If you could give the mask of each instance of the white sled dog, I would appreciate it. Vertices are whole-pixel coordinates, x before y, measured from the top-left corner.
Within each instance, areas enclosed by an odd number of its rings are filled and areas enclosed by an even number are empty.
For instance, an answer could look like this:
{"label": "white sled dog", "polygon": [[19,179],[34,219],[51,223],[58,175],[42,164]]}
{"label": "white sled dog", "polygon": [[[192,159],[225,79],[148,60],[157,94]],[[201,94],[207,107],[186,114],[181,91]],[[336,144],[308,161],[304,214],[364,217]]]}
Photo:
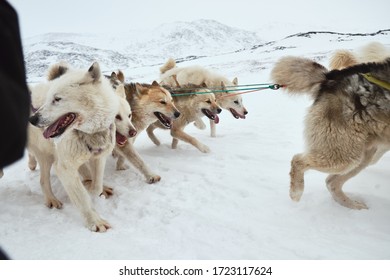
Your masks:
{"label": "white sled dog", "polygon": [[[101,195],[103,191],[103,177],[106,158],[112,151],[115,145],[116,133],[115,119],[120,111],[120,100],[114,93],[108,81],[102,75],[98,63],[94,63],[87,71],[70,69],[65,68],[65,74],[59,74],[62,65],[50,73],[58,75],[53,80],[32,88],[32,96],[33,106],[39,105],[39,109],[30,117],[30,123],[38,128],[29,128],[29,151],[31,155],[29,165],[32,170],[36,167],[35,156],[40,166],[41,172],[41,183],[47,206],[60,208],[62,204],[56,199],[51,190],[50,179],[50,166],[54,164],[56,172],[70,199],[81,212],[88,228],[93,231],[105,232],[110,227],[109,223],[101,218],[93,208],[91,199],[79,176],[79,172],[83,175],[87,168],[91,178],[88,185],[91,192],[96,195]],[[130,125],[128,130],[135,130]],[[125,140],[118,138],[120,142]]]}
{"label": "white sled dog", "polygon": [[357,174],[370,164],[375,163],[384,152],[390,150],[390,58],[380,63],[372,63],[360,64],[343,69],[329,71],[321,65],[309,59],[294,57],[284,57],[277,62],[271,73],[274,82],[285,86],[290,93],[308,93],[313,97],[314,101],[306,117],[305,127],[306,149],[304,153],[295,155],[291,162],[291,172],[290,197],[295,201],[299,201],[303,193],[304,187],[304,172],[313,169],[330,174],[326,180],[327,187],[335,201],[343,206],[354,209],[366,209],[367,205],[363,201],[352,200],[342,190],[344,183]]}
{"label": "white sled dog", "polygon": [[[234,87],[238,85],[238,79],[234,78],[232,82],[223,76],[208,70],[200,66],[177,67],[174,59],[170,58],[160,69],[160,76],[161,84],[173,87],[177,86],[176,81],[181,85],[193,84],[199,86],[203,84],[206,84],[208,88],[217,90],[214,92],[218,105],[222,108],[230,111],[234,118],[239,119],[245,119],[248,112],[243,104],[242,97],[234,92]],[[210,120],[211,137],[216,137],[216,128],[214,120]],[[205,125],[201,119],[197,119],[195,124],[199,129],[204,129]],[[225,91],[229,89],[229,92]]]}

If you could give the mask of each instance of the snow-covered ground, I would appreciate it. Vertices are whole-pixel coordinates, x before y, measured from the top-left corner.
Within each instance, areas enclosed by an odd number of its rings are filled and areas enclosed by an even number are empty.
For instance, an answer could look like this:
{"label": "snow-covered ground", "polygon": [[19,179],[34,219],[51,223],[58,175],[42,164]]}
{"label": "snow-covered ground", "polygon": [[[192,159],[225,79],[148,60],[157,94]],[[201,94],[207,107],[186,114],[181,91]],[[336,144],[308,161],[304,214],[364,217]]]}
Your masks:
{"label": "snow-covered ground", "polygon": [[[342,207],[333,201],[324,184],[326,175],[315,171],[306,172],[305,191],[299,203],[292,202],[288,196],[290,160],[294,154],[303,151],[303,118],[312,101],[304,97],[289,97],[281,90],[265,90],[242,96],[249,113],[246,120],[236,120],[225,110],[221,115],[216,138],[210,138],[208,130],[202,132],[191,125],[185,130],[211,148],[211,154],[202,154],[192,146],[181,142],[177,150],[170,149],[171,139],[167,131],[157,131],[163,145],[157,147],[149,140],[145,132],[139,134],[135,145],[144,160],[163,180],[150,186],[132,166],[127,171],[116,171],[114,158],[109,159],[105,173],[105,183],[114,187],[115,193],[111,199],[94,198],[96,209],[114,227],[105,233],[93,233],[84,227],[80,214],[70,202],[55,174],[51,177],[55,194],[64,204],[63,210],[49,209],[44,205],[39,182],[39,171],[29,171],[26,158],[3,170],[5,174],[0,182],[0,245],[13,259],[390,259],[390,195],[389,180],[390,154],[386,154],[376,165],[371,166],[349,181],[344,188],[348,195],[362,200],[369,206],[369,210],[356,211]],[[181,65],[201,65],[232,78],[238,76],[240,84],[269,82],[269,73],[274,62],[283,55],[302,55],[313,58],[327,66],[331,51],[341,48],[355,49],[374,39],[390,46],[390,32],[373,36],[342,36],[327,33],[283,38],[268,43],[262,42],[256,47],[218,55],[211,55],[182,63]],[[150,82],[158,77],[158,69],[165,60],[158,58],[161,64],[149,65],[143,62],[123,70],[127,76],[142,82]],[[149,53],[160,55],[157,45]],[[106,71],[116,70],[107,67]]]}

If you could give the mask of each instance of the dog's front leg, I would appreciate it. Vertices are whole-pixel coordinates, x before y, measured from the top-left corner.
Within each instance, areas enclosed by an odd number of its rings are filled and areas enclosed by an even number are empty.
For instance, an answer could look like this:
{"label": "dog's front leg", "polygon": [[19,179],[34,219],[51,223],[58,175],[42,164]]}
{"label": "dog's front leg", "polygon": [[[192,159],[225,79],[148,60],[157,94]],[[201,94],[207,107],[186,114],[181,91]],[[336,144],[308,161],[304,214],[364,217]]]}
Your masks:
{"label": "dog's front leg", "polygon": [[104,232],[111,227],[108,222],[101,218],[93,208],[92,205],[92,201],[87,191],[84,187],[79,177],[78,171],[78,167],[72,166],[68,163],[71,161],[63,161],[59,160],[56,166],[57,174],[69,197],[73,204],[78,208],[85,220],[87,227],[92,231],[100,232]]}
{"label": "dog's front leg", "polygon": [[103,157],[99,157],[90,159],[90,166],[92,178],[92,187],[91,192],[96,195],[100,196],[103,192],[103,178],[106,160],[106,157],[101,156]]}
{"label": "dog's front leg", "polygon": [[[199,150],[204,153],[209,153],[210,151],[209,147],[205,145],[200,142],[195,138],[187,134],[183,131],[180,129],[171,128],[171,136],[175,138],[181,140],[194,146]],[[172,143],[172,148],[175,148],[174,143]]]}
{"label": "dog's front leg", "polygon": [[117,145],[116,147],[116,151],[123,156],[134,165],[134,167],[138,169],[145,177],[147,182],[151,184],[157,182],[161,180],[161,176],[152,173],[141,158],[134,148],[132,141],[128,141],[125,145],[121,147]]}
{"label": "dog's front leg", "polygon": [[210,119],[210,136],[212,137],[216,137],[216,125],[214,121]]}

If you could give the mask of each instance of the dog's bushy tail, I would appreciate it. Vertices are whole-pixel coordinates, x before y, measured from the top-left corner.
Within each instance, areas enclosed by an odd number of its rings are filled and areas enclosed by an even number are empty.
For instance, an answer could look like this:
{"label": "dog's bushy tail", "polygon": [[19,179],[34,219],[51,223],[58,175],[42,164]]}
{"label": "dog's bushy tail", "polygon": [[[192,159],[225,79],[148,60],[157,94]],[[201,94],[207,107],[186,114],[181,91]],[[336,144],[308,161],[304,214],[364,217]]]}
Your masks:
{"label": "dog's bushy tail", "polygon": [[316,94],[318,91],[322,83],[327,80],[326,75],[328,71],[325,67],[309,59],[291,56],[287,56],[280,59],[275,65],[271,72],[271,79],[276,83],[282,85],[291,93],[307,93]]}
{"label": "dog's bushy tail", "polygon": [[61,76],[67,72],[70,68],[69,64],[63,61],[60,62],[55,64],[54,64],[49,67],[47,77],[48,81],[54,80],[55,79]]}
{"label": "dog's bushy tail", "polygon": [[357,58],[354,53],[348,50],[336,50],[332,55],[330,59],[329,66],[331,70],[339,70],[355,65],[359,63]]}
{"label": "dog's bushy tail", "polygon": [[167,62],[161,67],[160,68],[160,73],[163,74],[169,70],[174,68],[176,67],[176,63],[174,59],[173,58],[169,58]]}
{"label": "dog's bushy tail", "polygon": [[361,63],[374,62],[381,62],[390,57],[390,49],[381,43],[377,42],[372,42],[361,48],[360,52],[361,62],[360,60]]}

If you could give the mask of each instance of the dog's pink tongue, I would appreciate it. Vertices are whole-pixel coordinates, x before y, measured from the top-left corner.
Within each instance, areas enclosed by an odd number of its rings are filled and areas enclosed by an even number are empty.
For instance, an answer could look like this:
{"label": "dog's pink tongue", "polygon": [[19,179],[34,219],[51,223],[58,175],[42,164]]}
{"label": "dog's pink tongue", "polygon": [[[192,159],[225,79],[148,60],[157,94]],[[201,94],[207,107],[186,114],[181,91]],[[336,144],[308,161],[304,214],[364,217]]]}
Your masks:
{"label": "dog's pink tongue", "polygon": [[219,123],[219,116],[216,114],[215,113],[214,123],[217,124]]}
{"label": "dog's pink tongue", "polygon": [[49,137],[50,139],[51,135],[53,135],[57,128],[57,122],[53,124],[44,130],[43,134],[44,138],[48,139]]}
{"label": "dog's pink tongue", "polygon": [[120,145],[124,145],[126,142],[127,141],[127,137],[126,137],[121,134],[117,132],[116,133],[116,142]]}

